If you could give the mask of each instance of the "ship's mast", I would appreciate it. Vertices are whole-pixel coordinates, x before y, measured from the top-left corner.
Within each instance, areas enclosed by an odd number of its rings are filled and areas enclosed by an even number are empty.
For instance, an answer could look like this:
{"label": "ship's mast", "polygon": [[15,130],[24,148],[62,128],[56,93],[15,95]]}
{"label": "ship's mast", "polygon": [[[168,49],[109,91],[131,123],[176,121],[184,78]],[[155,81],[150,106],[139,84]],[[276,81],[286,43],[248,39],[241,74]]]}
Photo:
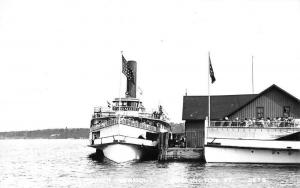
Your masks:
{"label": "ship's mast", "polygon": [[[123,66],[121,66],[120,73],[119,89],[119,100],[118,104],[119,102],[118,107],[119,114],[118,117],[118,135],[120,135],[119,127],[120,123],[120,119],[121,113],[120,114],[121,102],[121,83],[122,79],[120,78],[122,78],[122,74]],[[121,62],[123,62],[123,51],[121,51],[121,54],[122,58]]]}

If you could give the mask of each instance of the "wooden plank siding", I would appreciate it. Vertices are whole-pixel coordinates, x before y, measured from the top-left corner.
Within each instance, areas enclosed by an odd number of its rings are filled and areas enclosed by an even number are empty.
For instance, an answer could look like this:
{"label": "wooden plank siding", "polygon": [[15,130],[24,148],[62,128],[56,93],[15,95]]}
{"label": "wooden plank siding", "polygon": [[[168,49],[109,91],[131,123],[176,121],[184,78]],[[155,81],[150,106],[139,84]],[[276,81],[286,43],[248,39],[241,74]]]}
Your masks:
{"label": "wooden plank siding", "polygon": [[188,119],[185,123],[185,129],[186,143],[186,147],[193,148],[200,148],[204,146],[204,120],[194,120],[190,121]]}
{"label": "wooden plank siding", "polygon": [[228,117],[233,119],[234,118],[239,117],[240,119],[249,118],[256,118],[256,108],[259,107],[264,107],[264,118],[266,118],[271,117],[269,118],[283,117],[283,107],[286,106],[290,106],[290,116],[297,118],[299,118],[300,116],[300,107],[299,102],[287,95],[286,95],[282,92],[276,89],[274,89],[259,97],[241,109],[230,116]]}

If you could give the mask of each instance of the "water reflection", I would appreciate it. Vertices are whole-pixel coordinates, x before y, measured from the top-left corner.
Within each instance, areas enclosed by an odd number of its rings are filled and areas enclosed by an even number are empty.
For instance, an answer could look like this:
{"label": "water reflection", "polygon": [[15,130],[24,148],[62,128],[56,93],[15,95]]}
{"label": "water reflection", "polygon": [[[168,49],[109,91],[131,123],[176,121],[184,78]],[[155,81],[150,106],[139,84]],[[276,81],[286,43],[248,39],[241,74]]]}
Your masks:
{"label": "water reflection", "polygon": [[87,158],[95,162],[102,163],[103,163],[104,159],[105,158],[101,155],[99,155],[95,152],[96,153],[92,153],[87,156]]}

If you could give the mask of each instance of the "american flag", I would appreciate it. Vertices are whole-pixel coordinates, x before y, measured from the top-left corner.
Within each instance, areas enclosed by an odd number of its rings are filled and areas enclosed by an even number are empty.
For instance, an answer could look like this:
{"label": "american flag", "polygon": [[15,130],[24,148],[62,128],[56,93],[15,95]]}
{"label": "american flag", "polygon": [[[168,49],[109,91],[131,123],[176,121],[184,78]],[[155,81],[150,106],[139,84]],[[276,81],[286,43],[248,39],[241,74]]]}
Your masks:
{"label": "american flag", "polygon": [[122,56],[122,72],[128,79],[129,80],[133,82],[134,84],[134,75],[132,70],[128,65],[127,61],[123,55]]}
{"label": "american flag", "polygon": [[214,83],[216,80],[214,74],[214,73],[211,62],[210,55],[209,57],[209,72],[210,70],[211,83]]}

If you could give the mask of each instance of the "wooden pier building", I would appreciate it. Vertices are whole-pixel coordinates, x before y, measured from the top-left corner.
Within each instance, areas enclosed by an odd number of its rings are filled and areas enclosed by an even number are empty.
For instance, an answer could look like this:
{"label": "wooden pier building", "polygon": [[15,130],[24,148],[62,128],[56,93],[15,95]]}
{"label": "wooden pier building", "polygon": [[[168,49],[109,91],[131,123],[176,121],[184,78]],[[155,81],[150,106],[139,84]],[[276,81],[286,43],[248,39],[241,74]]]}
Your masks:
{"label": "wooden pier building", "polygon": [[[292,117],[296,119],[300,119],[300,100],[281,88],[274,84],[258,94],[232,95],[225,95],[211,96],[211,120],[216,121],[224,120],[225,116],[232,120],[237,119],[242,120],[246,118],[269,118],[271,119],[281,117]],[[182,119],[185,120],[185,124],[186,146],[190,148],[202,148],[204,145],[204,123],[205,119],[208,115],[208,96],[183,96],[183,110]]]}

